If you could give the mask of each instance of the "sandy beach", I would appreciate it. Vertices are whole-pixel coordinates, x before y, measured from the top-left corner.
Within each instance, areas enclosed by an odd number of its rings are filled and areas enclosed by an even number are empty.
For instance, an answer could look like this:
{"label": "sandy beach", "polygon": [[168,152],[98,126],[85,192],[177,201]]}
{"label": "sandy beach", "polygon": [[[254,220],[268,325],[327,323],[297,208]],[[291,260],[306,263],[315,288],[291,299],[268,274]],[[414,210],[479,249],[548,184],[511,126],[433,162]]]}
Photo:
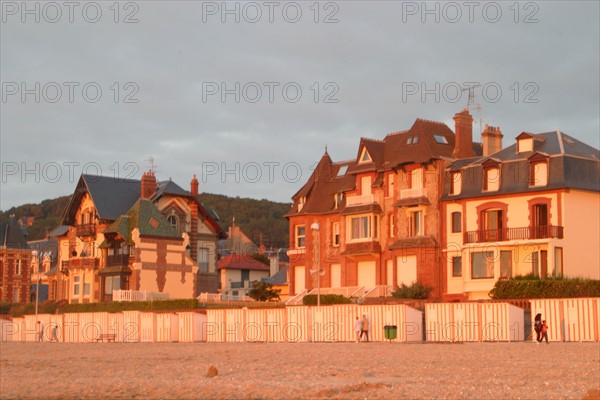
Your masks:
{"label": "sandy beach", "polygon": [[[31,343],[1,343],[0,380],[0,398],[57,398],[155,399],[164,398],[239,399],[302,399],[306,398],[367,399],[412,399],[416,398],[461,399],[569,399],[596,398],[600,385],[600,345],[596,343],[555,343],[538,345],[529,343],[404,344],[396,343],[187,343],[107,343],[103,344]],[[218,376],[208,378],[207,373],[211,365],[217,368]]]}

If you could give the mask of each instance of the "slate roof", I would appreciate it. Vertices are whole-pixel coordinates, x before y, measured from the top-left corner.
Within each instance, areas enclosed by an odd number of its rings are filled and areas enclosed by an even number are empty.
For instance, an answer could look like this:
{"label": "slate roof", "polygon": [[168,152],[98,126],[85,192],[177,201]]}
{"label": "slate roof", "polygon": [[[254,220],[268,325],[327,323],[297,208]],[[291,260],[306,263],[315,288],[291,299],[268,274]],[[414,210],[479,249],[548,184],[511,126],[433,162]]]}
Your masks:
{"label": "slate roof", "polygon": [[[293,197],[294,201],[292,208],[286,217],[298,215],[338,213],[353,213],[350,209],[344,210],[345,204],[335,207],[335,194],[355,190],[356,182],[356,174],[367,172],[376,172],[376,177],[373,182],[373,186],[379,186],[383,184],[383,173],[413,163],[426,163],[436,159],[442,159],[453,160],[452,154],[454,150],[455,136],[451,129],[443,123],[421,119],[417,119],[409,130],[389,134],[382,140],[361,138],[356,158],[352,160],[338,163],[334,163],[326,151],[306,183]],[[372,160],[368,162],[358,162],[364,147]],[[482,154],[482,146],[476,142],[473,146],[475,154]],[[300,210],[298,201],[301,197],[305,198],[305,203]],[[419,137],[416,143],[409,144],[409,138]],[[436,142],[436,135],[442,138],[445,143]],[[347,168],[346,174],[340,174],[341,168]]]}
{"label": "slate roof", "polygon": [[59,255],[59,246],[58,242],[54,237],[50,237],[50,238],[42,240],[30,241],[28,243],[29,248],[34,251],[37,251],[38,256],[42,257],[46,255],[50,256],[51,259],[50,268],[57,266]]}
{"label": "slate roof", "polygon": [[29,248],[25,237],[17,220],[14,216],[10,216],[7,222],[0,223],[0,248],[7,249],[27,249]]}
{"label": "slate roof", "polygon": [[157,191],[154,196],[157,198],[165,194],[169,194],[179,196],[194,197],[191,193],[182,188],[171,180],[166,180],[168,181],[163,181],[158,183]]}
{"label": "slate roof", "polygon": [[133,204],[140,196],[140,180],[82,174],[74,193],[70,200],[63,217],[63,225],[74,225],[74,219],[77,207],[83,196],[87,192],[91,196],[96,208],[99,218],[103,220],[114,221],[120,216],[126,213]]}
{"label": "slate roof", "polygon": [[217,269],[238,269],[266,271],[270,271],[270,266],[263,263],[251,257],[244,255],[235,254],[231,254],[220,259],[217,263]]}
{"label": "slate roof", "polygon": [[128,244],[132,242],[131,232],[137,228],[141,237],[158,237],[165,238],[182,239],[182,237],[168,222],[152,202],[146,199],[138,199],[126,214],[120,217],[105,229],[104,233],[109,234],[114,233],[120,235]]}
{"label": "slate roof", "polygon": [[[600,151],[560,131],[553,131],[535,134],[523,133],[516,138],[531,137],[534,141],[534,146],[532,151],[517,153],[517,142],[489,156],[456,161],[449,166],[445,180],[443,200],[452,200],[470,197],[478,197],[495,196],[504,194],[541,191],[565,188],[587,190],[600,192]],[[539,157],[548,159],[548,181],[546,186],[529,186],[530,157]],[[500,170],[500,187],[498,191],[488,192],[483,192],[483,166],[492,161],[498,163]],[[460,195],[448,195],[450,188],[450,172],[462,170],[462,181]]]}
{"label": "slate roof", "polygon": [[284,285],[288,283],[287,274],[288,268],[290,267],[286,266],[280,269],[280,270],[270,277],[266,278],[262,278],[261,281],[267,283],[274,285]]}

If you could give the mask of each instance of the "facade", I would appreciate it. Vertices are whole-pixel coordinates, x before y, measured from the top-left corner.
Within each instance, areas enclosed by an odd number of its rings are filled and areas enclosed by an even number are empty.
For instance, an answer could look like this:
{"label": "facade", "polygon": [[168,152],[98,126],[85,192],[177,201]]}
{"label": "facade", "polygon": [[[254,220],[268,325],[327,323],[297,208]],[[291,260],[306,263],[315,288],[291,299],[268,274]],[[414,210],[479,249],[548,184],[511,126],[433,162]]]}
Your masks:
{"label": "facade", "polygon": [[15,303],[24,303],[30,301],[31,262],[32,252],[29,248],[25,237],[17,220],[11,216],[7,222],[0,224],[0,302]]}
{"label": "facade", "polygon": [[232,254],[238,254],[253,255],[259,252],[259,247],[241,230],[239,226],[235,225],[235,218],[233,218],[232,225],[229,227],[228,232],[227,239],[222,240],[219,244],[220,245],[219,252],[221,256],[226,256]]}
{"label": "facade", "polygon": [[[168,293],[171,298],[194,297],[199,291],[216,292],[219,278],[216,270],[217,250],[217,241],[227,236],[220,227],[215,213],[205,208],[199,200],[197,178],[192,178],[189,192],[171,181],[158,182],[152,171],[144,173],[141,180],[126,179],[88,175],[82,175],[63,215],[63,224],[68,228],[57,236],[59,244],[59,261],[57,269],[48,274],[50,300],[66,300],[71,303],[85,303],[111,300],[112,290],[143,290]],[[162,273],[177,271],[183,286],[164,279],[175,275]],[[151,285],[144,277],[153,267],[156,275],[155,283]],[[194,278],[185,275],[194,272]],[[175,293],[168,291],[176,287]],[[138,219],[149,217],[147,221]]]}
{"label": "facade", "polygon": [[56,270],[58,262],[58,242],[55,237],[51,236],[43,240],[29,241],[28,245],[32,252],[31,267],[31,278],[30,299],[33,303],[37,300],[41,303],[48,300],[48,273],[52,270]]}
{"label": "facade", "polygon": [[243,298],[252,288],[252,283],[269,277],[270,270],[270,266],[261,262],[250,256],[245,254],[232,254],[219,259],[217,267],[220,272],[221,280],[221,291],[226,297],[235,298]]}
{"label": "facade", "polygon": [[[536,134],[521,133],[513,144],[499,151],[492,152],[502,146],[492,147],[490,152],[483,157],[455,162],[447,168],[442,203],[443,223],[444,285],[443,292],[445,300],[486,298],[497,280],[532,274],[541,277],[576,277],[600,279],[600,255],[597,249],[600,237],[600,152],[564,133],[556,131]],[[498,129],[488,127],[485,132],[496,136],[501,135]]]}
{"label": "facade", "polygon": [[441,219],[439,199],[442,195],[444,171],[451,161],[481,155],[481,147],[472,142],[472,116],[465,110],[454,116],[456,134],[444,123],[418,119],[409,130],[390,134],[382,140],[361,139],[355,160],[334,163],[326,151],[308,181],[293,197],[292,210],[286,215],[290,222],[289,271],[290,295],[296,295],[318,288],[355,288],[366,292],[418,282],[433,288],[432,297],[440,297],[442,285],[441,262]]}

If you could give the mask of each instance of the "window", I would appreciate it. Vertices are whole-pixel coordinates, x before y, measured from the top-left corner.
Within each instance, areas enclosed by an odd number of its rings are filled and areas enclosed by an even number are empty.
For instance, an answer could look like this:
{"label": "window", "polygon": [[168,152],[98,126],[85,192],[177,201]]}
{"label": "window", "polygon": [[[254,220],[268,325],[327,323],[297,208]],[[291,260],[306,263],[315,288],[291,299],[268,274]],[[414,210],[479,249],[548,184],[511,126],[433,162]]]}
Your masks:
{"label": "window", "polygon": [[498,191],[500,184],[500,169],[497,167],[484,168],[484,184],[483,191]]}
{"label": "window", "polygon": [[79,295],[80,291],[80,276],[74,276],[73,287],[73,295]]}
{"label": "window", "polygon": [[13,302],[15,303],[19,303],[20,299],[19,298],[19,288],[18,286],[13,289]]}
{"label": "window", "polygon": [[453,195],[457,195],[461,193],[462,179],[461,172],[455,172],[451,173],[450,194]]}
{"label": "window", "polygon": [[178,220],[176,216],[174,215],[169,215],[167,218],[167,220],[171,227],[172,227],[176,230],[178,230]]}
{"label": "window", "polygon": [[423,168],[416,168],[409,172],[409,185],[411,189],[419,189],[423,188]]}
{"label": "window", "polygon": [[21,271],[22,261],[21,259],[16,259],[15,262],[15,275],[21,275]]}
{"label": "window", "polygon": [[448,144],[448,142],[445,136],[438,134],[434,134],[434,139],[437,143],[442,144]]}
{"label": "window", "polygon": [[199,272],[203,272],[204,273],[208,272],[208,248],[199,247],[198,251],[197,260],[199,268]]}
{"label": "window", "polygon": [[533,276],[538,277],[540,276],[539,263],[539,256],[537,251],[535,251],[530,254],[530,258],[532,266],[532,272]]}
{"label": "window", "polygon": [[534,187],[542,187],[547,185],[548,177],[548,164],[545,162],[538,162],[530,164],[530,177],[529,186]]}
{"label": "window", "polygon": [[494,255],[492,251],[488,252],[475,252],[471,254],[471,279],[477,279],[494,278],[493,264],[494,266],[493,259]]}
{"label": "window", "polygon": [[135,245],[131,244],[129,247],[129,255],[130,257],[134,257],[135,255]]}
{"label": "window", "polygon": [[355,216],[349,217],[348,226],[349,226],[348,241],[358,240],[373,239],[378,237],[378,217],[370,215],[364,215],[360,216]]}
{"label": "window", "polygon": [[503,223],[502,219],[503,217],[502,210],[489,210],[483,211],[481,216],[483,223],[483,228],[481,234],[481,240],[487,242],[491,241],[502,240]]}
{"label": "window", "polygon": [[452,257],[452,276],[455,277],[461,277],[462,275],[462,259],[461,255],[456,257]]}
{"label": "window", "polygon": [[371,157],[368,152],[365,146],[363,149],[361,155],[359,159],[359,163],[363,163],[370,162],[372,161]]}
{"label": "window", "polygon": [[85,296],[89,296],[90,294],[91,283],[90,282],[91,275],[89,274],[84,274],[83,285],[83,295]]}
{"label": "window", "polygon": [[340,177],[345,175],[348,169],[348,165],[344,165],[340,167],[338,171],[337,176]]}
{"label": "window", "polygon": [[340,244],[340,227],[339,222],[333,222],[332,225],[332,242],[334,246],[339,246]]}
{"label": "window", "polygon": [[369,195],[372,193],[371,186],[371,177],[369,176],[364,176],[362,177],[361,178],[361,195],[364,196]]}
{"label": "window", "polygon": [[394,174],[391,173],[387,175],[387,197],[393,197],[394,191]]}
{"label": "window", "polygon": [[553,276],[556,277],[562,277],[563,275],[563,248],[561,247],[557,247],[555,248],[554,267]]}
{"label": "window", "polygon": [[334,197],[335,203],[335,207],[336,209],[340,207],[341,207],[343,200],[343,193],[337,193]]}
{"label": "window", "polygon": [[113,290],[120,290],[121,286],[121,283],[120,276],[107,276],[105,278],[104,293],[107,295],[112,295]]}
{"label": "window", "polygon": [[419,136],[415,135],[414,136],[410,136],[407,140],[407,145],[417,144],[419,141]]}
{"label": "window", "polygon": [[301,211],[305,203],[306,199],[305,197],[300,197],[298,201],[298,211]]}
{"label": "window", "polygon": [[518,148],[517,152],[521,153],[522,152],[526,152],[533,151],[533,138],[529,137],[528,138],[518,139],[517,144],[517,148]]}
{"label": "window", "polygon": [[353,240],[362,239],[366,239],[371,237],[370,223],[371,217],[367,216],[362,216],[360,217],[355,217],[351,218],[351,239]]}
{"label": "window", "polygon": [[409,213],[409,236],[424,236],[423,217],[423,211],[414,211]]}
{"label": "window", "polygon": [[305,226],[303,225],[299,225],[297,226],[296,227],[296,240],[295,242],[296,248],[304,248],[305,246]]}
{"label": "window", "polygon": [[512,252],[510,251],[500,251],[500,278],[511,278],[512,276]]}
{"label": "window", "polygon": [[532,214],[531,218],[532,226],[531,230],[532,235],[531,236],[533,239],[538,238],[545,238],[549,236],[548,221],[548,204],[535,204],[532,208]]}
{"label": "window", "polygon": [[394,236],[394,232],[395,228],[394,223],[394,216],[395,215],[391,214],[389,216],[389,237],[393,238]]}
{"label": "window", "polygon": [[459,212],[454,212],[451,214],[452,224],[452,233],[460,233],[462,230],[461,217],[461,213]]}

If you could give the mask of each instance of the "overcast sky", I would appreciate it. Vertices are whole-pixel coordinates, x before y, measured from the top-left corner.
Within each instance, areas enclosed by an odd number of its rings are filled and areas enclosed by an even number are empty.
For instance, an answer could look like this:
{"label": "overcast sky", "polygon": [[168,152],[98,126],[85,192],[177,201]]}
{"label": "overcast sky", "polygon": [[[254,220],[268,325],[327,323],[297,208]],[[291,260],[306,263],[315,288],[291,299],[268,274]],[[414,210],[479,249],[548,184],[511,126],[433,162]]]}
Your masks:
{"label": "overcast sky", "polygon": [[355,1],[321,2],[237,2],[165,1],[48,3],[3,1],[1,32],[1,151],[2,174],[0,209],[72,193],[80,173],[139,178],[153,156],[159,181],[171,178],[187,190],[193,173],[199,177],[201,191],[286,202],[303,185],[326,147],[334,161],[355,158],[360,137],[382,139],[388,133],[408,129],[417,117],[445,122],[454,130],[452,116],[468,104],[467,83],[475,81],[473,114],[476,120],[501,128],[506,146],[521,132],[563,131],[597,148],[600,129],[599,2],[431,2]]}

